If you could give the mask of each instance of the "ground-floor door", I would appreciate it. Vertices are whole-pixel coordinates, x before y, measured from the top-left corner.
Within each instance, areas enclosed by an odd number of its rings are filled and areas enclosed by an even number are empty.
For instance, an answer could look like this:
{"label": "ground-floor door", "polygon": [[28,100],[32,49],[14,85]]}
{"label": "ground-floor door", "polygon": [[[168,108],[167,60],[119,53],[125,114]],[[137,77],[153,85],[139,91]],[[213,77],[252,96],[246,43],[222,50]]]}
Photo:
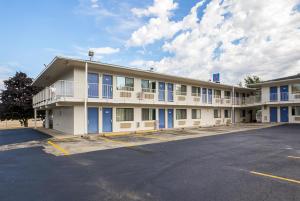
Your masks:
{"label": "ground-floor door", "polygon": [[270,107],[270,122],[278,122],[277,113],[277,107]]}
{"label": "ground-floor door", "polygon": [[174,126],[174,122],[173,124],[174,120],[173,121],[174,114],[174,110],[172,109],[168,109],[168,128],[173,128]]}
{"label": "ground-floor door", "polygon": [[280,121],[283,122],[289,122],[289,112],[288,107],[281,107],[280,110]]}
{"label": "ground-floor door", "polygon": [[112,108],[103,108],[102,121],[102,127],[103,132],[112,132]]}
{"label": "ground-floor door", "polygon": [[159,128],[165,128],[165,109],[159,109]]}
{"label": "ground-floor door", "polygon": [[94,107],[90,107],[89,109],[88,107],[88,133],[98,133],[99,129],[99,119],[98,108]]}

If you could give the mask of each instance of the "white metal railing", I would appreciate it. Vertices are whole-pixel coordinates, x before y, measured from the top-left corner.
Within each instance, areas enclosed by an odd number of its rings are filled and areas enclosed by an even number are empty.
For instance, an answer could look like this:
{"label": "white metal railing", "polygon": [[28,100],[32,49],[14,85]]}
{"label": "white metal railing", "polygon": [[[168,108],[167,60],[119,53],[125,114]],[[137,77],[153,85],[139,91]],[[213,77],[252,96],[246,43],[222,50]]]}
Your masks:
{"label": "white metal railing", "polygon": [[235,97],[234,100],[234,105],[249,105],[254,104],[261,103],[261,96],[250,96],[246,97]]}
{"label": "white metal railing", "polygon": [[269,98],[270,102],[274,102],[278,101],[278,93],[270,93],[270,94]]}
{"label": "white metal railing", "polygon": [[113,87],[112,85],[102,84],[102,98],[107,99],[112,99],[113,97]]}
{"label": "white metal railing", "polygon": [[88,83],[88,97],[91,98],[98,98],[99,96],[99,84],[97,83]]}
{"label": "white metal railing", "polygon": [[74,97],[75,86],[77,86],[74,82],[74,81],[63,80],[59,80],[50,86],[45,88],[33,97],[33,104],[34,106],[46,104],[46,103],[57,100],[57,99],[69,97]]}

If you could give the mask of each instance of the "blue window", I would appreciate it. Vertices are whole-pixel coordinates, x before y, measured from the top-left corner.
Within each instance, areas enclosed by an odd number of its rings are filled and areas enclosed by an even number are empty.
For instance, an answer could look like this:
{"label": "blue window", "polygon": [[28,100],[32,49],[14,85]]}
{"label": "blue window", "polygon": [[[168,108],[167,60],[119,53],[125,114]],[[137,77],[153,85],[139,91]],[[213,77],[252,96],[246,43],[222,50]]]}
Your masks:
{"label": "blue window", "polygon": [[277,87],[270,87],[270,100],[271,102],[275,102],[278,101]]}
{"label": "blue window", "polygon": [[288,101],[289,99],[289,94],[288,85],[284,86],[280,86],[280,100],[283,101]]}
{"label": "blue window", "polygon": [[212,89],[208,89],[208,103],[211,104],[212,104]]}
{"label": "blue window", "polygon": [[112,76],[110,75],[103,75],[102,86],[102,96],[103,98],[112,99],[113,95],[113,91],[112,84],[113,86]]}
{"label": "blue window", "polygon": [[96,73],[88,73],[88,97],[91,98],[98,98],[99,96],[99,75]]}
{"label": "blue window", "polygon": [[174,89],[174,85],[172,83],[168,83],[167,85],[168,89],[168,100],[169,102],[173,102],[174,101],[174,97],[173,93]]}
{"label": "blue window", "polygon": [[207,89],[206,88],[202,88],[202,101],[203,103],[207,103]]}
{"label": "blue window", "polygon": [[159,82],[159,98],[158,96],[159,101],[165,101],[165,83],[163,82]]}

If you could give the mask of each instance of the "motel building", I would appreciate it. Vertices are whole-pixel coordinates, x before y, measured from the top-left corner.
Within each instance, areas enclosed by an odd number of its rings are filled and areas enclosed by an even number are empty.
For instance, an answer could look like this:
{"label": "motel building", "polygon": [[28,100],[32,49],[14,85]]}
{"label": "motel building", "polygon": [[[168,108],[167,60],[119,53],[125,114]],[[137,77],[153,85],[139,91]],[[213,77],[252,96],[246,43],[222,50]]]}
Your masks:
{"label": "motel building", "polygon": [[170,75],[138,69],[97,62],[60,57],[56,57],[38,76],[32,85],[44,88],[33,97],[33,106],[35,113],[35,118],[38,110],[44,110],[46,115],[45,122],[45,127],[64,133],[76,135],[118,132],[129,132],[190,127],[199,127],[225,125],[229,125],[233,123],[252,122],[275,122],[300,123],[300,74],[293,76],[268,81],[253,85],[249,88],[240,87]]}

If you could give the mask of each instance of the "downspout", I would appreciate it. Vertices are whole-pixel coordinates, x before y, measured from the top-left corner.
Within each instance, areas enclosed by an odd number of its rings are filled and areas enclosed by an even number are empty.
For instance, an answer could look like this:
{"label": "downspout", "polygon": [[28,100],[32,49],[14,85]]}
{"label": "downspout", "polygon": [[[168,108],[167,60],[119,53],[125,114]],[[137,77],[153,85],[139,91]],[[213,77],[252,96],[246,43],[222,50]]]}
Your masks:
{"label": "downspout", "polygon": [[84,109],[84,134],[88,134],[88,126],[87,111],[88,113],[87,109],[88,93],[88,64],[86,61],[85,68],[85,94]]}
{"label": "downspout", "polygon": [[235,124],[235,89],[233,85],[232,92],[232,123]]}

